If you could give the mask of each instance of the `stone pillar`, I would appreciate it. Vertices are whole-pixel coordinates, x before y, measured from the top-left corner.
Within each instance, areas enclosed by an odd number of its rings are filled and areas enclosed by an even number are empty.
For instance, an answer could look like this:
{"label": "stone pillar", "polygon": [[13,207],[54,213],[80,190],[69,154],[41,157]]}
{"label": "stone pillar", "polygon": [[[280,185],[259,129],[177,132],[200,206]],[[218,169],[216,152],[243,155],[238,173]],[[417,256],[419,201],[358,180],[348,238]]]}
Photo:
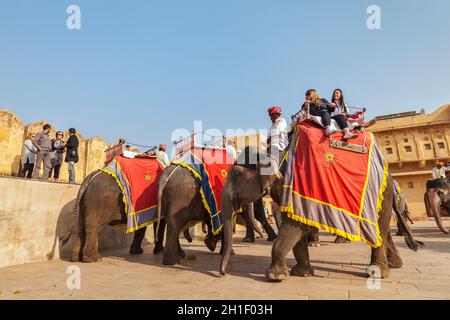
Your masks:
{"label": "stone pillar", "polygon": [[103,139],[99,137],[96,137],[86,140],[86,150],[85,169],[84,178],[92,172],[104,166],[105,155],[105,151],[109,146]]}
{"label": "stone pillar", "polygon": [[21,164],[21,158],[23,142],[24,126],[21,120],[12,112],[6,109],[0,109],[0,175],[10,175],[17,176],[19,172]]}

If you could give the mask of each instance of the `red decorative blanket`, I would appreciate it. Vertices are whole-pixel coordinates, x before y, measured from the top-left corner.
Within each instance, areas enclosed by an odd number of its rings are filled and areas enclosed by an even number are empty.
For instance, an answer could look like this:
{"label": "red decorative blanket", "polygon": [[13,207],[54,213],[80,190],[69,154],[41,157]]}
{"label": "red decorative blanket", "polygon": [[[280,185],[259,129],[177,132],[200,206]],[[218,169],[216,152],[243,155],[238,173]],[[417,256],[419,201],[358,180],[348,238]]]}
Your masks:
{"label": "red decorative blanket", "polygon": [[158,199],[157,198],[158,183],[160,176],[165,169],[158,160],[153,158],[126,158],[122,156],[117,156],[101,170],[113,176],[116,180],[123,193],[123,199],[128,216],[127,227],[127,232],[135,231],[152,223],[156,220],[157,216],[156,208]]}

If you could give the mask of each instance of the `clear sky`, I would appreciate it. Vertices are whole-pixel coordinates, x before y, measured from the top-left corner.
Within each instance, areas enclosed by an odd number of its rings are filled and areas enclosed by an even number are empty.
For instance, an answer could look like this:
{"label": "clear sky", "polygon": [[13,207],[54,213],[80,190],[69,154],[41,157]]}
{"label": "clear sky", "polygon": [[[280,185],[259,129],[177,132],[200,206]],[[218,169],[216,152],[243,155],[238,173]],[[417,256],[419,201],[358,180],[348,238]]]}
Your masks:
{"label": "clear sky", "polygon": [[[446,0],[327,0],[304,1],[232,0],[166,0],[162,1],[48,0],[33,1],[0,0],[0,108],[12,109],[25,123],[46,119],[60,129],[75,127],[87,138],[98,135],[113,143],[122,135],[129,141],[150,145],[164,142],[169,144],[172,131],[177,128],[192,129],[194,120],[202,120],[204,128],[266,128],[270,125],[266,110],[269,105],[282,105],[286,117],[297,111],[303,100],[305,89],[315,88],[328,100],[334,87],[342,88],[350,105],[368,107],[369,116],[424,109],[429,112],[450,101],[450,1]],[[381,8],[381,30],[371,31],[366,27],[367,7],[373,3]],[[67,8],[72,3],[81,7],[81,30],[66,29]]]}

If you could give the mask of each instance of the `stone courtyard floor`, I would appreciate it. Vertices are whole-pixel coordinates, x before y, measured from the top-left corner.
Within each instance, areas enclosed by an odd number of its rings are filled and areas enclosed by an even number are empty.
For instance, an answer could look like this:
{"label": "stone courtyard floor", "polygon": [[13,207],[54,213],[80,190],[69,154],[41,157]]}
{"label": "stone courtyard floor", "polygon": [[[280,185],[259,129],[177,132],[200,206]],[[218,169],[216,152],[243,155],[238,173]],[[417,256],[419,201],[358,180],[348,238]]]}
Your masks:
{"label": "stone courtyard floor", "polygon": [[[279,283],[268,282],[264,277],[264,273],[270,262],[271,243],[259,238],[254,244],[239,243],[244,233],[239,232],[235,235],[234,246],[237,255],[232,256],[227,277],[218,278],[219,254],[208,252],[200,237],[189,244],[184,238],[181,243],[188,257],[181,265],[170,267],[162,266],[161,257],[151,254],[153,246],[149,244],[144,247],[144,254],[139,256],[129,256],[126,249],[104,252],[102,262],[90,264],[76,263],[81,269],[81,289],[67,289],[66,282],[69,275],[66,270],[74,263],[59,260],[0,268],[0,299],[278,299],[450,299],[450,236],[439,232],[433,221],[417,221],[413,226],[413,233],[417,239],[425,242],[426,247],[418,252],[413,252],[407,248],[402,237],[394,236],[404,263],[404,268],[391,270],[391,278],[381,281],[381,289],[368,289],[365,272],[370,256],[370,248],[362,243],[333,244],[334,236],[322,233],[322,246],[310,248],[311,261],[315,269],[315,276],[309,278],[289,277],[286,281]],[[292,266],[296,263],[291,253],[287,263]],[[449,226],[449,221],[445,220],[445,225]]]}

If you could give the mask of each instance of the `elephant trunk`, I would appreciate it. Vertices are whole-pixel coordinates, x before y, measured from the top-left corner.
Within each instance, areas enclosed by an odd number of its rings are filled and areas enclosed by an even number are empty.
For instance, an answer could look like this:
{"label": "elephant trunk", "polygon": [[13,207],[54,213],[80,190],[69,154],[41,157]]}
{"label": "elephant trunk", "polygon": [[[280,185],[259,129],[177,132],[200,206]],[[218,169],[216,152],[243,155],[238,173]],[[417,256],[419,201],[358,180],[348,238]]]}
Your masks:
{"label": "elephant trunk", "polygon": [[437,191],[435,190],[428,190],[425,194],[424,199],[426,206],[426,208],[430,210],[433,216],[440,231],[446,234],[450,233],[449,232],[443,225],[442,218],[440,212],[440,199]]}
{"label": "elephant trunk", "polygon": [[249,218],[252,224],[254,229],[262,239],[263,237],[264,239],[263,232],[259,226],[258,222],[256,220],[254,213],[254,203],[250,203],[248,206],[248,210],[247,210]]}

